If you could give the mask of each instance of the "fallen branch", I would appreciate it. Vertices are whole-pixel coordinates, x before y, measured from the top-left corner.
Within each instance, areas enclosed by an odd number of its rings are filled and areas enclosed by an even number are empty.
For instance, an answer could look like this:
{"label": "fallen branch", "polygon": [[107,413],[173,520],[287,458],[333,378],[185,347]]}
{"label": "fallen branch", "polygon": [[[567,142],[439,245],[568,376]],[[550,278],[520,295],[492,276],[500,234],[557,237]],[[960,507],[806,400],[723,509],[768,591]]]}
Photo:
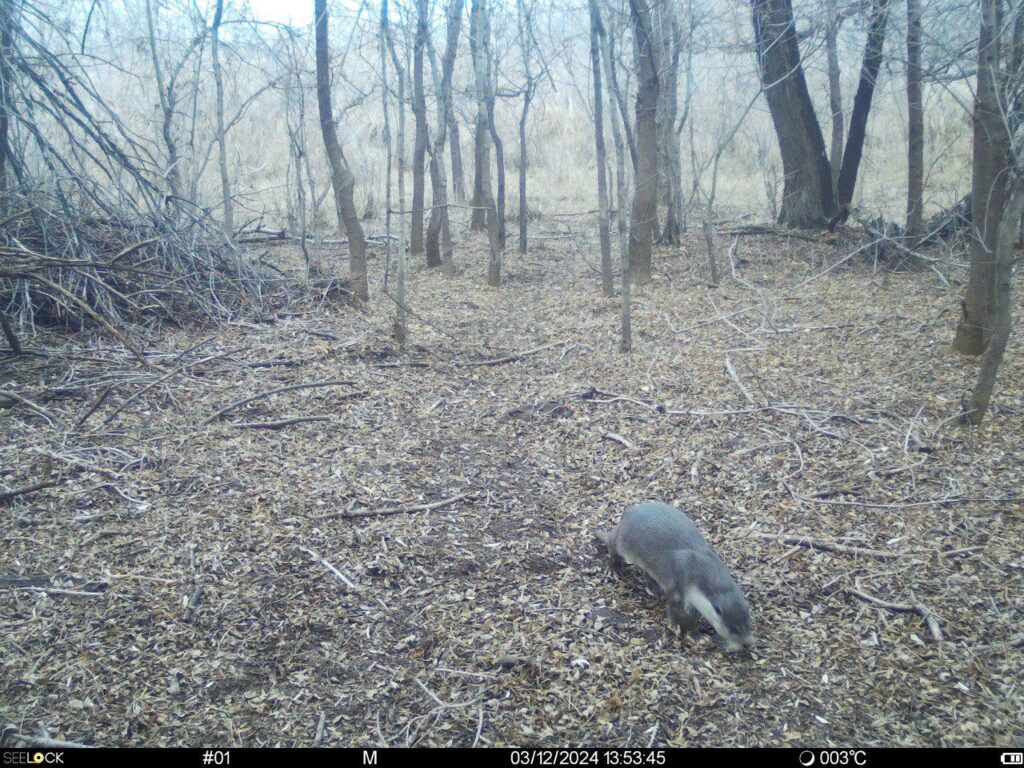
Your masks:
{"label": "fallen branch", "polygon": [[943,642],[943,637],[936,615],[922,605],[900,604],[882,600],[855,588],[847,587],[846,591],[853,596],[864,601],[893,611],[917,613],[924,619],[935,642]]}
{"label": "fallen branch", "polygon": [[636,446],[619,434],[612,432],[604,432],[601,436],[602,439],[606,439],[620,444],[629,450],[635,450]]}
{"label": "fallen branch", "polygon": [[[221,418],[227,413],[235,409],[261,399],[280,393],[302,389],[344,385],[354,385],[355,382],[347,380],[327,380],[329,381],[297,384],[279,387],[269,391],[236,401],[224,407],[203,421],[201,425],[206,425]],[[347,394],[346,397],[353,397],[365,394],[365,391]]]}
{"label": "fallen branch", "polygon": [[342,512],[323,515],[312,518],[314,520],[321,520],[341,518],[355,518],[390,515],[432,510],[452,504],[457,501],[468,498],[473,494],[469,492],[463,492],[437,502],[388,508],[377,510],[368,510],[360,512]]}
{"label": "fallen branch", "polygon": [[194,589],[187,603],[182,616],[182,621],[188,623],[191,619],[202,597],[204,590],[203,582],[197,578]]}
{"label": "fallen branch", "polygon": [[6,491],[0,491],[0,501],[6,501],[19,496],[35,492],[47,488],[52,487],[58,484],[59,480],[46,480],[35,483],[31,485],[13,489]]}
{"label": "fallen branch", "polygon": [[319,562],[323,565],[340,580],[352,591],[359,591],[359,586],[348,578],[324,557],[313,550],[305,547],[300,546],[299,549],[309,555],[315,560]]}
{"label": "fallen branch", "polygon": [[755,403],[755,401],[753,397],[741,381],[732,364],[730,357],[726,354],[725,359],[725,367],[727,372],[748,402]]}
{"label": "fallen branch", "polygon": [[262,429],[280,429],[291,425],[310,422],[320,422],[327,421],[329,417],[323,416],[298,416],[281,419],[276,421],[237,423],[229,425],[235,428]]}
{"label": "fallen branch", "polygon": [[868,556],[883,559],[890,559],[900,557],[902,553],[879,550],[823,541],[818,539],[800,536],[783,534],[755,533],[755,537],[763,539],[777,540],[783,543],[814,549],[826,550],[841,553]]}
{"label": "fallen branch", "polygon": [[516,361],[543,351],[566,344],[567,340],[563,340],[518,353],[513,354],[498,358],[480,361],[469,362],[457,361],[453,364],[460,367],[472,367],[493,366]]}
{"label": "fallen branch", "polygon": [[95,748],[93,746],[76,742],[49,738],[50,737],[32,735],[28,734],[14,733],[9,737],[13,740],[27,747],[40,747],[52,749],[67,749],[84,748],[84,749]]}

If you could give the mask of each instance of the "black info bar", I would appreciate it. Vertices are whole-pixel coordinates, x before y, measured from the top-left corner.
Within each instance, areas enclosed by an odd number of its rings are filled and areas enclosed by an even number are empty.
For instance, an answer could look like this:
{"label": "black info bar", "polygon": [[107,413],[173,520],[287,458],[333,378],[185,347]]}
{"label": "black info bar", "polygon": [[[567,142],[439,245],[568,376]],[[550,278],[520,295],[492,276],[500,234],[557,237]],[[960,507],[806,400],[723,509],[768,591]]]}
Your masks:
{"label": "black info bar", "polygon": [[655,766],[697,768],[707,765],[716,768],[722,759],[736,759],[754,766],[777,766],[787,768],[881,768],[894,765],[903,768],[908,759],[919,761],[969,759],[973,768],[1024,767],[1024,751],[998,748],[914,749],[873,748],[684,749],[634,748],[497,748],[493,749],[363,748],[316,749],[312,748],[262,749],[250,748],[62,748],[48,747],[3,748],[0,766],[55,767],[139,765],[149,758],[197,768],[246,767],[280,759],[291,764],[296,760],[305,768],[312,766],[362,766],[386,768],[390,766],[415,766],[421,768],[426,760],[444,761],[461,758],[490,765],[518,766],[591,766],[606,768]]}

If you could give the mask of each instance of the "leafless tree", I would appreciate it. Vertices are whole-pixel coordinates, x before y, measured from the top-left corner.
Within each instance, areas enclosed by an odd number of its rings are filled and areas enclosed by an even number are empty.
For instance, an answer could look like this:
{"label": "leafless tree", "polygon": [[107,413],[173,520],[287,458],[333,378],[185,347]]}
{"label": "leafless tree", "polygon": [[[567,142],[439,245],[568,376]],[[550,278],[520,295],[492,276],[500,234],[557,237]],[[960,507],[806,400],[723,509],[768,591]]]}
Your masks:
{"label": "leafless tree", "polygon": [[329,64],[329,22],[326,0],[314,0],[316,51],[316,75],[318,108],[322,135],[331,171],[331,177],[339,226],[348,236],[350,276],[355,294],[366,301],[369,297],[365,240],[354,200],[355,179],[350,169],[337,136],[337,127],[333,116]]}
{"label": "leafless tree", "polygon": [[454,274],[453,248],[451,236],[446,173],[444,165],[444,145],[449,122],[448,117],[452,112],[452,80],[460,33],[464,0],[449,0],[447,7],[447,39],[439,73],[432,44],[429,49],[433,79],[437,95],[437,122],[433,141],[431,145],[430,170],[432,185],[432,205],[426,238],[427,262],[429,266],[441,264],[446,275]]}
{"label": "leafless tree", "polygon": [[[424,252],[423,236],[425,196],[425,182],[424,167],[428,141],[427,109],[424,82],[424,59],[429,29],[429,9],[428,0],[416,0],[416,27],[413,60],[413,110],[415,122],[415,131],[412,174],[413,180],[410,246],[410,255],[417,255]],[[439,266],[439,262],[431,265],[428,260],[428,266]]]}
{"label": "leafless tree", "polygon": [[638,284],[647,284],[652,278],[651,255],[656,213],[658,173],[657,168],[657,155],[658,149],[656,116],[660,85],[656,46],[654,42],[648,0],[629,0],[634,31],[634,59],[638,80],[638,90],[636,100],[636,173],[629,234],[630,242],[629,250],[630,270]]}
{"label": "leafless tree", "polygon": [[921,0],[907,0],[907,35],[906,39],[907,57],[908,146],[908,181],[906,229],[911,249],[915,244],[916,238],[922,234],[923,213],[924,165],[924,111],[922,93],[922,70],[921,57],[922,19]]}
{"label": "leafless tree", "polygon": [[223,213],[223,226],[226,237],[231,238],[234,232],[234,217],[230,178],[228,171],[227,155],[223,75],[220,54],[220,30],[223,17],[223,0],[216,0],[213,22],[211,28],[211,54],[214,76],[216,96],[216,135],[219,152],[219,168],[221,181]]}
{"label": "leafless tree", "polygon": [[614,279],[612,267],[609,220],[608,187],[606,177],[607,164],[605,147],[603,113],[603,97],[601,77],[601,39],[605,32],[601,19],[598,0],[589,0],[590,30],[590,50],[594,98],[593,102],[598,195],[599,199],[599,233],[601,256],[602,287],[605,295],[610,297],[614,295]]}
{"label": "leafless tree", "polygon": [[496,133],[493,127],[494,89],[491,70],[490,39],[490,23],[486,0],[472,0],[470,41],[475,79],[475,88],[477,107],[475,141],[475,175],[472,222],[471,227],[479,230],[481,222],[487,231],[490,257],[488,267],[487,284],[493,287],[500,285],[502,265],[499,214],[491,186],[490,146]]}

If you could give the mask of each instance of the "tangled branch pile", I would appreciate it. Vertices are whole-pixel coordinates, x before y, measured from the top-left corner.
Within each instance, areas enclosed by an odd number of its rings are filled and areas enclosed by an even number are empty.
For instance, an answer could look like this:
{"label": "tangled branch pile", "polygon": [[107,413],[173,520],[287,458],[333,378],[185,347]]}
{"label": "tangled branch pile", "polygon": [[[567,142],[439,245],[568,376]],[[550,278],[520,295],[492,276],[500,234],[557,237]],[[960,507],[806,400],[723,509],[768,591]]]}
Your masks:
{"label": "tangled branch pile", "polygon": [[198,221],[182,225],[150,216],[112,218],[84,215],[73,218],[43,202],[0,220],[0,311],[9,323],[28,329],[37,324],[75,329],[90,325],[99,325],[127,343],[124,326],[229,315],[240,306],[260,297],[263,279],[236,250]]}
{"label": "tangled branch pile", "polygon": [[0,5],[0,328],[14,352],[21,351],[18,335],[39,325],[75,328],[101,327],[137,352],[127,326],[232,315],[241,305],[260,301],[264,280],[227,240],[206,209],[165,190],[163,163],[146,141],[128,129],[94,86],[87,68],[53,52],[58,43],[72,50],[47,15],[31,4]]}

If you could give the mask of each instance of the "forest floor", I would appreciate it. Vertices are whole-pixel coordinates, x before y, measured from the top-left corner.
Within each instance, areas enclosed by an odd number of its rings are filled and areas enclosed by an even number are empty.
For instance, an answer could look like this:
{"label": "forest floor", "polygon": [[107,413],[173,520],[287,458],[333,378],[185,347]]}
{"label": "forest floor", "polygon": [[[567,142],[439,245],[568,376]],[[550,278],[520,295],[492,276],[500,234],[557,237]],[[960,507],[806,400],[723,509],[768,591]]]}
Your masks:
{"label": "forest floor", "polygon": [[[477,240],[456,255],[464,270],[452,280],[412,264],[408,303],[433,326],[412,318],[404,352],[391,339],[392,306],[379,292],[382,258],[373,259],[374,302],[359,312],[329,298],[211,328],[167,329],[150,341],[152,372],[92,336],[35,338],[65,345],[47,357],[0,358],[0,388],[24,398],[0,412],[0,491],[52,480],[56,484],[0,503],[0,724],[7,744],[35,734],[93,745],[617,745],[621,746],[1008,745],[1024,743],[1024,347],[1015,335],[984,427],[966,427],[956,417],[977,373],[977,361],[949,354],[964,270],[953,269],[949,288],[932,272],[888,273],[859,258],[805,283],[852,248],[775,236],[740,237],[736,273],[711,290],[701,278],[703,249],[658,249],[654,284],[635,291],[634,351],[618,353],[618,301],[600,296],[595,243],[582,222],[556,227],[542,221],[546,234],[524,260],[510,243],[501,290],[484,287],[485,256]],[[758,642],[752,654],[725,653],[709,628],[688,639],[669,629],[659,600],[636,578],[616,579],[594,537],[633,502],[663,498],[689,512],[729,566],[751,604]],[[245,398],[301,383],[299,387],[222,410]],[[278,247],[268,257],[293,264],[294,252]]]}

